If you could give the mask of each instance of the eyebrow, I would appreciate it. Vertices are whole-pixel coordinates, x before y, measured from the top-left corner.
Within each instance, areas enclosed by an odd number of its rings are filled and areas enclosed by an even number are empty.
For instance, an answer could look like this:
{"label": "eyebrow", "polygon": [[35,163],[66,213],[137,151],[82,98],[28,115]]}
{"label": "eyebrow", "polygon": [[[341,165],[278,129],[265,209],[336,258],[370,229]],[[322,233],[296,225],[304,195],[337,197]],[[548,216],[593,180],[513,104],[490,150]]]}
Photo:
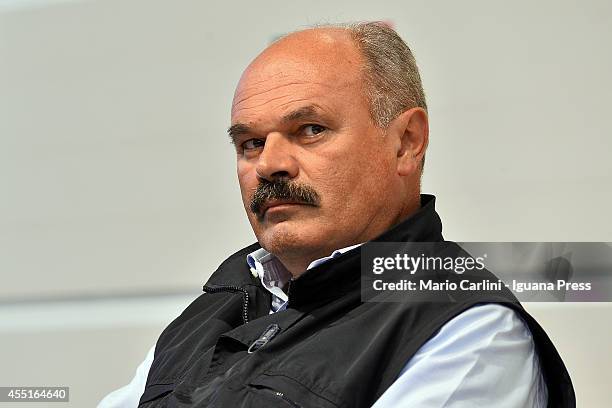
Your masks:
{"label": "eyebrow", "polygon": [[240,123],[236,123],[228,128],[227,132],[231,140],[231,142],[235,144],[236,139],[240,136],[246,134],[251,133],[251,129],[248,125]]}
{"label": "eyebrow", "polygon": [[285,115],[281,119],[281,123],[288,123],[293,121],[313,119],[319,117],[318,109],[314,105],[309,105],[297,109]]}
{"label": "eyebrow", "polygon": [[[319,109],[313,105],[307,105],[292,111],[282,116],[280,121],[283,125],[294,121],[314,119],[319,118]],[[241,123],[237,123],[228,127],[227,132],[233,144],[239,136],[246,134],[253,133],[253,130],[247,124]]]}

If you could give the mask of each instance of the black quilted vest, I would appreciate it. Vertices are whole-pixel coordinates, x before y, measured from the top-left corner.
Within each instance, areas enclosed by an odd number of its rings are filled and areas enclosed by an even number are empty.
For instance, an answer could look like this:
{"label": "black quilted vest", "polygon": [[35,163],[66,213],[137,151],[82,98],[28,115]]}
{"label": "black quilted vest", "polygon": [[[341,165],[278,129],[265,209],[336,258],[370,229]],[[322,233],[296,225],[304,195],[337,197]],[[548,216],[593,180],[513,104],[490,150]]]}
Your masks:
{"label": "black quilted vest", "polygon": [[[163,331],[157,343],[154,359],[139,407],[252,407],[256,408],[281,407],[343,407],[347,408],[370,407],[396,379],[404,366],[421,346],[449,320],[474,305],[485,303],[502,303],[520,314],[532,332],[549,393],[549,407],[575,407],[574,391],[567,370],[553,345],[541,327],[521,306],[511,293],[468,292],[447,302],[362,302],[360,287],[360,247],[308,271],[290,283],[288,308],[270,316],[271,295],[250,272],[246,262],[246,255],[260,247],[254,244],[228,257],[205,284],[205,292]],[[409,242],[416,241],[431,242],[442,241],[441,223],[434,207],[435,197],[423,195],[421,211],[379,236],[375,241]]]}

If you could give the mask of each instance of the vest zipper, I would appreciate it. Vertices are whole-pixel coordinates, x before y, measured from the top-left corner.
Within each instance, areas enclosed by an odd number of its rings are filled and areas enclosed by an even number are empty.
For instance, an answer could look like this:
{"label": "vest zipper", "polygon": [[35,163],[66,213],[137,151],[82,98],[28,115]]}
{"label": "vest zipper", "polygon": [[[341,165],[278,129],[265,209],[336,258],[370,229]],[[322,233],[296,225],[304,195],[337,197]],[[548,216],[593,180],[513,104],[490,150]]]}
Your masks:
{"label": "vest zipper", "polygon": [[209,293],[218,293],[222,292],[237,293],[241,293],[243,302],[242,305],[242,318],[245,325],[249,322],[248,314],[249,298],[249,294],[247,290],[241,287],[236,286],[232,285],[220,285],[213,287],[204,285],[203,288],[204,292]]}
{"label": "vest zipper", "polygon": [[254,341],[247,350],[248,354],[251,354],[267,344],[280,330],[279,324],[270,324],[264,331],[259,338]]}
{"label": "vest zipper", "polygon": [[295,408],[302,408],[302,407],[284,395],[284,393],[275,390],[271,388],[265,387],[255,387],[266,392],[271,393],[280,398],[292,407]]}
{"label": "vest zipper", "polygon": [[282,399],[293,407],[298,408],[302,408],[297,404],[295,403],[284,395],[284,393],[276,391],[273,391],[276,395]]}

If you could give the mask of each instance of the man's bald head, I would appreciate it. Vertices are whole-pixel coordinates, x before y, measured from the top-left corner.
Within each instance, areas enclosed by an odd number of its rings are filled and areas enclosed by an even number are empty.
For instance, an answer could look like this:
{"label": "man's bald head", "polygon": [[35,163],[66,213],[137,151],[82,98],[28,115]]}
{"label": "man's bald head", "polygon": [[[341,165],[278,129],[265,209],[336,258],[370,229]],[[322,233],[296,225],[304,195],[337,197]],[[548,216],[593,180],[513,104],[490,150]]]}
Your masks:
{"label": "man's bald head", "polygon": [[363,23],[332,25],[324,25],[292,33],[282,37],[269,47],[263,54],[277,46],[286,47],[296,46],[303,47],[305,51],[327,43],[330,50],[341,45],[357,50],[365,95],[369,101],[373,120],[379,126],[383,128],[400,113],[410,108],[419,107],[427,111],[427,104],[418,68],[414,57],[409,47],[395,31],[380,21]]}
{"label": "man's bald head", "polygon": [[[278,81],[282,83],[285,79],[292,83],[302,80],[312,80],[313,82],[333,84],[337,86],[350,86],[354,88],[363,88],[365,80],[363,73],[364,60],[349,32],[344,28],[326,27],[305,30],[293,33],[281,38],[268,47],[251,62],[244,72],[236,89],[233,105],[233,110],[240,107],[242,102],[258,92],[258,85],[268,81]],[[363,96],[367,99],[365,92]]]}
{"label": "man's bald head", "polygon": [[278,39],[257,56],[250,66],[265,64],[281,55],[312,56],[314,61],[317,56],[324,56],[328,57],[335,54],[339,57],[351,58],[360,57],[360,54],[350,33],[347,29],[338,27],[316,27],[294,32],[286,35]]}

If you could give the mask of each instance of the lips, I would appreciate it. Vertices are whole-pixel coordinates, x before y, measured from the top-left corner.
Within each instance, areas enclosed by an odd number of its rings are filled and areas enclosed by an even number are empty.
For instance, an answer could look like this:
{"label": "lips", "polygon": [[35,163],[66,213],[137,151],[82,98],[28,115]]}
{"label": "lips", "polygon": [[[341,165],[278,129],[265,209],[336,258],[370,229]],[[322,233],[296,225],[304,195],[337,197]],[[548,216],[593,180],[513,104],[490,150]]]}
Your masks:
{"label": "lips", "polygon": [[262,216],[266,213],[268,209],[282,205],[286,204],[290,204],[301,205],[302,203],[292,200],[270,200],[265,202],[261,208],[261,214]]}

